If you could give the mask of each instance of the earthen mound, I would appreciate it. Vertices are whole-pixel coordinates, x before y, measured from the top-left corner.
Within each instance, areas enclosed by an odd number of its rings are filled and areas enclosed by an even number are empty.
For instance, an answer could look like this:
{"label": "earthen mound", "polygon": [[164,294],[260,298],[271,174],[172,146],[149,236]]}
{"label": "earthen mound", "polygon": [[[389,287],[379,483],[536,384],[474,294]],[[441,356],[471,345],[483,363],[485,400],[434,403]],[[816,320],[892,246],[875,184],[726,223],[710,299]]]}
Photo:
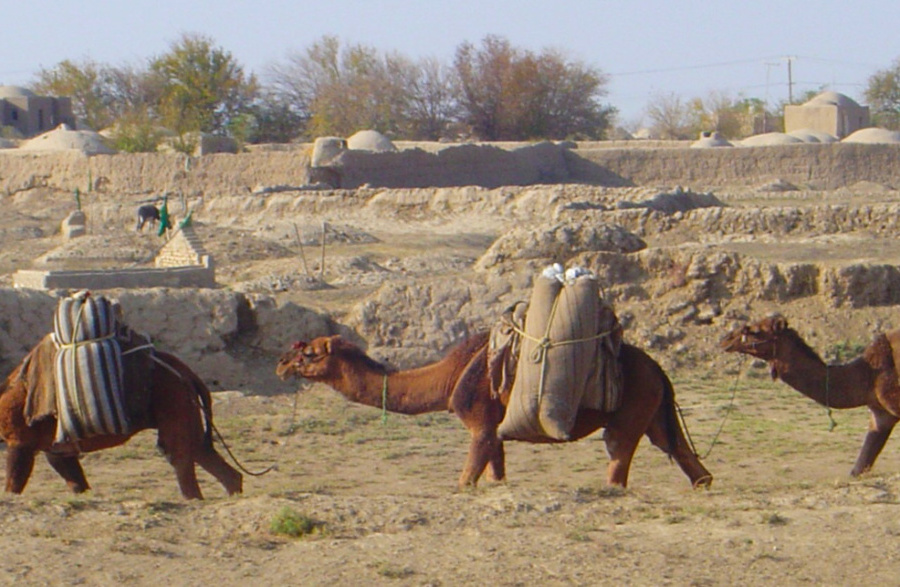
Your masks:
{"label": "earthen mound", "polygon": [[660,193],[648,200],[640,202],[633,202],[623,201],[617,202],[617,208],[622,209],[645,208],[669,214],[707,207],[720,207],[726,205],[711,193],[696,193],[677,187],[673,193]]}
{"label": "earthen mound", "polygon": [[59,151],[76,150],[88,155],[105,154],[113,154],[117,152],[105,144],[100,134],[93,131],[81,130],[72,130],[64,124],[53,130],[33,138],[23,143],[20,149],[28,151]]}
{"label": "earthen mound", "polygon": [[841,142],[850,143],[881,144],[893,144],[900,143],[900,131],[892,131],[885,129],[872,127],[861,129],[844,138]]}
{"label": "earthen mound", "polygon": [[742,140],[739,144],[745,147],[774,146],[779,145],[798,144],[802,144],[804,141],[794,136],[778,132],[770,132],[749,137]]}
{"label": "earthen mound", "polygon": [[378,132],[373,130],[363,130],[356,133],[347,139],[347,148],[355,150],[360,150],[374,152],[394,152],[398,150],[390,139]]}
{"label": "earthen mound", "polygon": [[589,222],[579,224],[563,223],[541,228],[523,226],[512,230],[498,239],[493,244],[476,263],[476,269],[485,270],[511,261],[540,259],[555,262],[562,262],[581,252],[605,251],[624,253],[639,251],[647,247],[645,241],[618,225],[606,224],[597,225]]}
{"label": "earthen mound", "polygon": [[838,138],[828,133],[810,129],[802,129],[786,133],[790,136],[797,138],[806,143],[833,143],[838,141]]}

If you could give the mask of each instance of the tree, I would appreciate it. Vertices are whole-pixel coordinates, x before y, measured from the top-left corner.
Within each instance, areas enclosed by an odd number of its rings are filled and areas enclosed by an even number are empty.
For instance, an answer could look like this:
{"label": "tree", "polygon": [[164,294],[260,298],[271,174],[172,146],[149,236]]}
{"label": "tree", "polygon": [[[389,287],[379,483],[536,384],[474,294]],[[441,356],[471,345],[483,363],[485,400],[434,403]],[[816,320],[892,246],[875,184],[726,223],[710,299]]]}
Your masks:
{"label": "tree", "polygon": [[864,94],[872,112],[872,120],[876,125],[893,130],[900,130],[900,59],[898,59],[888,68],[877,72],[870,77]]}
{"label": "tree", "polygon": [[651,126],[657,136],[662,139],[689,139],[695,134],[696,126],[692,119],[692,115],[696,112],[696,108],[692,108],[689,104],[684,102],[679,95],[671,93],[658,93],[651,97],[646,108],[646,113],[651,122]]}
{"label": "tree", "polygon": [[373,129],[388,135],[409,138],[438,138],[451,120],[454,107],[452,96],[451,72],[433,60],[412,61],[396,53],[382,53],[374,48],[363,45],[342,46],[338,38],[326,35],[303,51],[289,53],[286,62],[270,65],[267,70],[273,102],[281,105],[305,120],[309,137],[327,135],[347,136],[361,129]]}
{"label": "tree", "polygon": [[109,109],[107,95],[107,83],[108,68],[90,60],[79,63],[65,59],[52,68],[39,70],[37,79],[32,85],[32,89],[39,94],[70,97],[72,101],[73,114],[83,124],[97,131],[109,125],[114,118]]}
{"label": "tree", "polygon": [[[278,95],[270,91],[263,91],[257,100],[249,107],[247,115],[240,118],[238,122],[247,125],[246,136],[242,137],[246,142],[255,143],[288,143],[301,137],[305,130],[307,118]],[[232,135],[236,134],[232,129]]]}
{"label": "tree", "polygon": [[230,121],[246,110],[257,94],[257,83],[254,76],[245,76],[243,69],[227,51],[215,46],[211,38],[194,34],[185,34],[172,45],[169,52],[152,60],[149,68],[158,78],[157,82],[161,89],[159,111],[168,125],[179,134],[190,131],[200,131],[226,135]]}
{"label": "tree", "polygon": [[457,48],[454,65],[459,84],[457,95],[464,121],[468,123],[476,135],[485,140],[497,140],[504,135],[504,108],[510,106],[504,102],[504,96],[511,81],[512,64],[515,58],[514,50],[508,41],[494,36],[488,36],[482,42],[482,47],[480,51],[469,43],[464,43]]}
{"label": "tree", "polygon": [[606,94],[607,78],[598,70],[567,59],[557,51],[545,50],[538,54],[514,48],[506,39],[488,35],[478,48],[468,42],[457,47],[454,66],[458,82],[456,98],[464,121],[470,125],[476,135],[485,140],[510,140],[582,138],[602,138],[610,124],[613,109],[600,104],[599,99]]}
{"label": "tree", "polygon": [[415,140],[437,140],[443,137],[446,131],[456,118],[458,111],[457,103],[454,97],[454,88],[455,82],[452,69],[431,58],[426,58],[410,67],[410,75],[406,85],[407,90],[406,137]]}

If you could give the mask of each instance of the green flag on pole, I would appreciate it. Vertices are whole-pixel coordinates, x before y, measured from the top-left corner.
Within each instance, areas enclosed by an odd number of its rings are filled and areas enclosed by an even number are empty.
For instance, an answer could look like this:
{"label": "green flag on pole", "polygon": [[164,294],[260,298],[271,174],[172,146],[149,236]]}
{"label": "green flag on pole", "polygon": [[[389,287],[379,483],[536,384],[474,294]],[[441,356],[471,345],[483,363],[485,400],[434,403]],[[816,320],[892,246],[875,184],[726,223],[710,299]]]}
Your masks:
{"label": "green flag on pole", "polygon": [[178,225],[179,229],[189,226],[192,224],[192,211],[193,210],[189,211],[185,218]]}
{"label": "green flag on pole", "polygon": [[167,230],[171,228],[171,224],[168,213],[167,202],[167,195],[163,201],[160,211],[160,224],[158,232],[158,236],[163,236]]}

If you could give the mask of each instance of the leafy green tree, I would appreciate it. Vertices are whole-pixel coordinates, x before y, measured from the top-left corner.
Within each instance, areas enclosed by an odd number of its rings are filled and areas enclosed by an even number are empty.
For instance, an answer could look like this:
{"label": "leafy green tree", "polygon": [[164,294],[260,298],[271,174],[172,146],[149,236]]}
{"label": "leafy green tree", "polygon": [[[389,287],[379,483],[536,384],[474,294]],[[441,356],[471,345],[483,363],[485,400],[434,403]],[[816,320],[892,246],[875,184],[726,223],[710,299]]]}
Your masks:
{"label": "leafy green tree", "polygon": [[180,134],[190,131],[199,131],[226,135],[229,122],[247,109],[257,94],[257,81],[253,75],[245,76],[243,69],[228,51],[215,46],[213,40],[205,36],[194,34],[185,34],[172,45],[169,52],[152,60],[150,64],[150,71],[159,78],[155,81],[161,89],[159,111],[168,126]]}
{"label": "leafy green tree", "polygon": [[32,85],[32,89],[37,93],[44,95],[63,96],[71,98],[73,113],[78,120],[92,129],[99,130],[109,125],[114,118],[108,106],[107,87],[108,67],[87,59],[80,63],[65,59],[50,69],[42,69],[38,72],[36,81]]}
{"label": "leafy green tree", "polygon": [[263,92],[258,100],[250,106],[249,114],[253,119],[253,128],[247,140],[252,143],[287,143],[301,138],[305,130],[307,117],[279,96],[271,92]]}
{"label": "leafy green tree", "polygon": [[898,59],[888,68],[878,71],[869,78],[867,87],[864,94],[872,112],[872,122],[881,127],[900,131],[900,59]]}
{"label": "leafy green tree", "polygon": [[120,151],[132,153],[141,152],[152,152],[156,151],[164,135],[163,131],[156,125],[146,111],[135,110],[131,112],[124,114],[117,119],[110,137],[112,147]]}

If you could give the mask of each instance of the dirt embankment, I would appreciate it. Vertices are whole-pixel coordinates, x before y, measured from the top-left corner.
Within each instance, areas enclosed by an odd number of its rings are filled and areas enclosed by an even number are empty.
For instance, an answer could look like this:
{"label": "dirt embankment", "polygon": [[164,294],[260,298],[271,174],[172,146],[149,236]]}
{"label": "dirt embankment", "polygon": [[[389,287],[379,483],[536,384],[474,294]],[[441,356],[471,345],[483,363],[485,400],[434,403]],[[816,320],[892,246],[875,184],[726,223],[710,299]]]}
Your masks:
{"label": "dirt embankment", "polygon": [[[867,340],[879,329],[895,324],[889,308],[900,301],[900,258],[893,245],[900,229],[897,193],[889,189],[836,198],[824,192],[795,192],[792,205],[767,204],[768,194],[747,190],[698,193],[691,208],[683,191],[558,185],[496,188],[368,189],[187,197],[170,208],[177,217],[192,209],[198,234],[215,260],[219,290],[178,290],[116,291],[134,325],[168,348],[178,350],[217,389],[251,388],[256,394],[286,389],[272,374],[269,360],[293,341],[344,329],[382,359],[404,367],[437,358],[448,346],[477,330],[489,327],[508,305],[528,297],[532,278],[549,262],[578,263],[596,272],[627,328],[630,341],[659,352],[664,365],[703,364],[720,360],[715,341],[733,322],[761,312],[812,313],[821,339]],[[146,263],[161,240],[153,234],[134,232],[132,215],[139,198],[100,193],[90,195],[91,235],[63,243],[55,233],[57,220],[72,203],[68,193],[45,189],[19,193],[7,199],[9,219],[34,236],[23,239],[21,230],[8,232],[0,262],[11,268],[27,264],[52,267]],[[48,327],[53,296],[8,292],[10,311],[0,353],[12,365]],[[825,327],[830,317],[862,316],[835,331]],[[22,326],[15,315],[41,316],[47,327]],[[320,246],[324,226],[326,247]]]}

